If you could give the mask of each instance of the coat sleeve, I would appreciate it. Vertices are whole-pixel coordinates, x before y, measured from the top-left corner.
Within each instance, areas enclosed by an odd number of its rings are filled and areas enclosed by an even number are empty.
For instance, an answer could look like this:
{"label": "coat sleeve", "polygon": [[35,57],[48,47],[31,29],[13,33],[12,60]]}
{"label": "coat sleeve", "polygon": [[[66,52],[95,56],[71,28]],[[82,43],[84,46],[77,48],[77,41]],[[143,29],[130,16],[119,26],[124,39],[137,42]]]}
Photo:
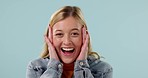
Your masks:
{"label": "coat sleeve", "polygon": [[35,70],[32,62],[29,62],[28,66],[27,67],[26,74],[26,78],[38,78],[40,77],[37,77],[36,70]]}
{"label": "coat sleeve", "polygon": [[91,69],[90,68],[89,63],[88,65],[87,60],[78,60],[80,61],[76,61],[75,65],[74,74],[74,78],[112,78],[113,70],[112,68],[108,63],[104,62],[99,62],[98,60],[94,61],[93,65],[94,64],[93,70]]}
{"label": "coat sleeve", "polygon": [[100,60],[96,60],[89,66],[91,67],[91,71],[94,77],[95,78],[112,78],[113,74],[113,70],[111,65],[106,62]]}
{"label": "coat sleeve", "polygon": [[112,78],[113,74],[113,69],[111,68],[107,70],[108,71],[104,73],[103,78]]}
{"label": "coat sleeve", "polygon": [[32,62],[30,62],[27,68],[26,77],[27,78],[61,78],[62,68],[62,63],[59,61],[54,59],[50,59],[48,65],[47,64],[47,69],[45,70],[42,69],[42,67],[37,65]]}
{"label": "coat sleeve", "polygon": [[94,78],[92,74],[91,73],[90,69],[89,68],[89,63],[88,65],[87,60],[80,60],[75,62],[74,73],[74,78]]}

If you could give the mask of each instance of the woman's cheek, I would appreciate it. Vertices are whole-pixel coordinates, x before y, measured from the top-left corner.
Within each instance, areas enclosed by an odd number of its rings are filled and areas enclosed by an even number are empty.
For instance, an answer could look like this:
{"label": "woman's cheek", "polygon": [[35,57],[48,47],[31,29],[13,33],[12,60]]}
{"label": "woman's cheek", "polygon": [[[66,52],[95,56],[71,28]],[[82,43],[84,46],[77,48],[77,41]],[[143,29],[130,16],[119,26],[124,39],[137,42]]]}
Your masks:
{"label": "woman's cheek", "polygon": [[61,40],[57,38],[53,38],[53,43],[55,47],[59,46]]}
{"label": "woman's cheek", "polygon": [[80,38],[75,39],[73,40],[75,45],[79,47],[81,47],[82,43],[82,39]]}

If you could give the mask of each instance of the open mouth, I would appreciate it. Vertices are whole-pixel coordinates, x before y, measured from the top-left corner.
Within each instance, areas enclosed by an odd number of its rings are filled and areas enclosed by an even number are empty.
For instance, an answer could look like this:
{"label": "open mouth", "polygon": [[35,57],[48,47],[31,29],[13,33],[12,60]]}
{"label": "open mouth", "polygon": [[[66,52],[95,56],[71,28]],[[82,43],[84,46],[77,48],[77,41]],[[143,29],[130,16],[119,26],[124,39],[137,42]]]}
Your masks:
{"label": "open mouth", "polygon": [[61,48],[61,49],[64,54],[69,54],[73,53],[75,49],[73,48]]}

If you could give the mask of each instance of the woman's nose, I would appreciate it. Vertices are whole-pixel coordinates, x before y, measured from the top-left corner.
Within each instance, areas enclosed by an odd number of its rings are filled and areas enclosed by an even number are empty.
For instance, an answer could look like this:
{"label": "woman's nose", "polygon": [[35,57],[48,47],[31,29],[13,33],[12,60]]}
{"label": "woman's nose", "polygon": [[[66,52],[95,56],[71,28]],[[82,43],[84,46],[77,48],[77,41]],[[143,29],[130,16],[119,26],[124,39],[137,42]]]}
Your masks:
{"label": "woman's nose", "polygon": [[72,42],[71,41],[70,37],[66,36],[63,38],[63,42],[65,46],[66,44],[66,46],[71,45]]}

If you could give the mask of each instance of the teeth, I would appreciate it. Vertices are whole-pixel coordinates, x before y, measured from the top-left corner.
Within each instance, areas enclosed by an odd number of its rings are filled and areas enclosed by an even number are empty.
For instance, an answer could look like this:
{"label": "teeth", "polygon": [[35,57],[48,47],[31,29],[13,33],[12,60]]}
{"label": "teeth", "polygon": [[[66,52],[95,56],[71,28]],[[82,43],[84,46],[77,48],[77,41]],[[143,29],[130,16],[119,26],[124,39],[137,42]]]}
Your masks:
{"label": "teeth", "polygon": [[61,48],[66,51],[70,51],[74,50],[74,48]]}

